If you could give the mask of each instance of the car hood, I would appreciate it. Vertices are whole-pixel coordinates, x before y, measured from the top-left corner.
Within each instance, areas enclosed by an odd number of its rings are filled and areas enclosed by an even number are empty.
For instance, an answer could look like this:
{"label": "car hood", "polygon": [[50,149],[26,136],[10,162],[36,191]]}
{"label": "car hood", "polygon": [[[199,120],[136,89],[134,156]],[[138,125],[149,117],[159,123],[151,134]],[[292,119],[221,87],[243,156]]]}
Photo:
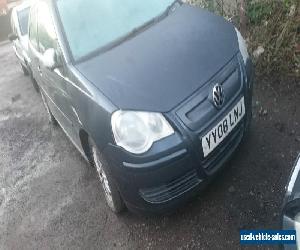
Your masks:
{"label": "car hood", "polygon": [[191,95],[219,71],[238,51],[237,37],[233,25],[222,18],[202,9],[183,4],[167,17],[119,45],[110,50],[75,65],[78,70],[119,108],[125,110],[135,110],[159,112],[168,112]]}

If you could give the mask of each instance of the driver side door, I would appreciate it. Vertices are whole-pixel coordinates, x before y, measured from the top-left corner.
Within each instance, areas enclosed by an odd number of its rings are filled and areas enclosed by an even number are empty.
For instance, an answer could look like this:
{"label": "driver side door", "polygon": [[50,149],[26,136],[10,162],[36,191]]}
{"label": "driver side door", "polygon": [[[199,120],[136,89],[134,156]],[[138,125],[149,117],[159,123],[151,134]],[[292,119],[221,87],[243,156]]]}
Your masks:
{"label": "driver side door", "polygon": [[[38,4],[38,40],[40,57],[39,72],[40,76],[39,77],[40,81],[39,84],[41,89],[47,98],[47,102],[53,114],[68,135],[72,136],[73,132],[71,117],[72,111],[72,107],[70,98],[66,90],[66,82],[65,78],[66,70],[65,64],[62,56],[60,50],[52,15],[50,7],[46,2],[40,1]],[[54,49],[57,59],[59,62],[59,66],[54,69],[50,69],[44,65],[43,60],[45,53],[48,49]]]}

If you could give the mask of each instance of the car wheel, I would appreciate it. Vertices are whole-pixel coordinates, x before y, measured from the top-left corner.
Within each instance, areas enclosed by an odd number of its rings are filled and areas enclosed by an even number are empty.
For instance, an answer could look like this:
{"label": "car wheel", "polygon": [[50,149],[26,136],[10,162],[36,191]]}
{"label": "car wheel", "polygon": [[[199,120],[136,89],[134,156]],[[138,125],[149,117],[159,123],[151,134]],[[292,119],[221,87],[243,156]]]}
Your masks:
{"label": "car wheel", "polygon": [[25,66],[21,64],[21,67],[23,72],[26,77],[27,75],[28,77],[29,73]]}
{"label": "car wheel", "polygon": [[112,211],[117,214],[121,212],[125,209],[125,206],[121,196],[112,178],[106,170],[107,168],[107,164],[103,159],[100,154],[95,144],[91,142],[91,150],[93,163],[96,169],[100,183],[101,183],[103,189],[107,204]]}
{"label": "car wheel", "polygon": [[43,103],[48,115],[48,117],[49,123],[50,123],[56,126],[58,125],[58,123],[54,116],[53,115],[48,105],[45,95],[44,95],[43,91],[40,91]]}

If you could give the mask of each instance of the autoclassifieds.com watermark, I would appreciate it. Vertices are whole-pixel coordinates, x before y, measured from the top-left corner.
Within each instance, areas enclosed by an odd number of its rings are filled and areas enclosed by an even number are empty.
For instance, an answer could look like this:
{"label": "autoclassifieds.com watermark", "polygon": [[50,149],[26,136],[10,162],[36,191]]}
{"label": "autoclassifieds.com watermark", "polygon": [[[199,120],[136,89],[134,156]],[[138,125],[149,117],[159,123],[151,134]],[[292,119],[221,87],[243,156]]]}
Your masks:
{"label": "autoclassifieds.com watermark", "polygon": [[240,243],[245,245],[246,244],[296,244],[296,231],[294,230],[241,230],[240,233]]}

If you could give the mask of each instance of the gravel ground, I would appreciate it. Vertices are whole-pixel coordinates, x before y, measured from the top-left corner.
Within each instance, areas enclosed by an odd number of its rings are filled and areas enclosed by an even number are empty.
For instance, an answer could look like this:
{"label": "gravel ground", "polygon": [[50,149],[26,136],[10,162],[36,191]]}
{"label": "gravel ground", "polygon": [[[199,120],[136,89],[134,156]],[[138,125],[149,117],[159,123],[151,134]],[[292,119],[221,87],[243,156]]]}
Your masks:
{"label": "gravel ground", "polygon": [[10,44],[0,46],[0,224],[0,249],[51,249],[55,248],[94,249],[128,249],[161,248],[166,249],[183,248],[212,249],[239,249],[239,229],[274,229],[278,227],[280,219],[279,213],[284,191],[284,187],[300,146],[300,84],[291,78],[280,84],[257,81],[254,100],[254,118],[251,133],[223,172],[213,181],[209,187],[194,200],[171,215],[155,217],[142,217],[126,212],[119,216],[113,215],[105,205],[104,197],[98,184],[94,170],[87,164],[69,141],[60,128],[51,127],[48,123],[41,99],[34,91],[29,79],[23,76]]}

